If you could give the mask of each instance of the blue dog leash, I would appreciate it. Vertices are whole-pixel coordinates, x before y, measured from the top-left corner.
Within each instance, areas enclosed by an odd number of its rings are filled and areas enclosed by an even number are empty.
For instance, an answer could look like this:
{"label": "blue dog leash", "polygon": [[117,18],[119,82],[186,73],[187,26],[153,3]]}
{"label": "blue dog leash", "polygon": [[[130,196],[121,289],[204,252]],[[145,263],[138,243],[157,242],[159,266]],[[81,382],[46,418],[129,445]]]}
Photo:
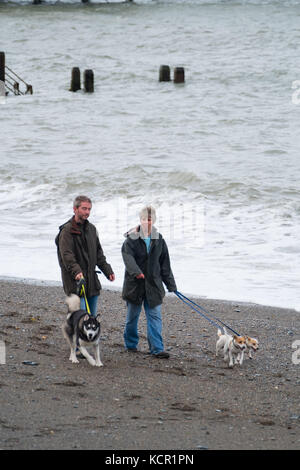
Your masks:
{"label": "blue dog leash", "polygon": [[[209,312],[198,304],[194,302],[190,299],[178,291],[175,291],[176,296],[184,303],[194,310],[202,316],[212,324],[218,328],[220,328],[220,324],[227,328],[228,329],[238,336],[240,336],[240,334],[236,332],[236,331],[216,317],[212,317],[215,321],[214,321],[209,317],[204,314],[209,314],[210,316],[210,312]],[[197,308],[193,307],[192,305],[196,306]],[[216,321],[220,323],[218,324],[215,322]]]}

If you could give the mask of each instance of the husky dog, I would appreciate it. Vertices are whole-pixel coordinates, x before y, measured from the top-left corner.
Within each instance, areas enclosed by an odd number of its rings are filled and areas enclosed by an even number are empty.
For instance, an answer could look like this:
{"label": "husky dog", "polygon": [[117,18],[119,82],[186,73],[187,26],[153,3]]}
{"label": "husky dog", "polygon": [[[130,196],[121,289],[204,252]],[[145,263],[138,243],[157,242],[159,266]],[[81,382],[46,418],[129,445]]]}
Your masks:
{"label": "husky dog", "polygon": [[[100,314],[96,317],[91,316],[85,311],[80,309],[80,299],[76,294],[72,294],[66,298],[69,311],[66,321],[62,327],[63,334],[70,347],[71,351],[69,360],[73,363],[77,363],[79,362],[76,356],[76,348],[78,348],[82,355],[86,358],[90,365],[99,367],[103,365],[100,358],[100,350],[99,346],[100,336],[100,320],[99,322]],[[95,353],[95,359],[90,355],[86,348],[88,346],[93,346]]]}

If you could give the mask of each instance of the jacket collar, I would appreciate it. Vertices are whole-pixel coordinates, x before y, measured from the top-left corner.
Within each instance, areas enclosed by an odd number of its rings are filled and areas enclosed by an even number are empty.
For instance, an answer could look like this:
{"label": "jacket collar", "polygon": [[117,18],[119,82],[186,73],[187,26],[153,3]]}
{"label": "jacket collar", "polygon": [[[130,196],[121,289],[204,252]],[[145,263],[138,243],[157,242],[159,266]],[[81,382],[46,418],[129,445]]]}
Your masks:
{"label": "jacket collar", "polygon": [[71,227],[70,232],[75,235],[82,235],[82,228],[88,224],[89,222],[86,220],[84,224],[81,227],[81,225],[76,223],[75,218],[75,216],[73,216],[71,220]]}
{"label": "jacket collar", "polygon": [[[140,225],[131,229],[127,232],[124,235],[125,238],[130,238],[134,240],[136,240],[139,238],[143,238],[143,234],[141,230],[141,226]],[[155,226],[152,227],[151,236],[151,240],[154,240],[159,238],[159,233]]]}

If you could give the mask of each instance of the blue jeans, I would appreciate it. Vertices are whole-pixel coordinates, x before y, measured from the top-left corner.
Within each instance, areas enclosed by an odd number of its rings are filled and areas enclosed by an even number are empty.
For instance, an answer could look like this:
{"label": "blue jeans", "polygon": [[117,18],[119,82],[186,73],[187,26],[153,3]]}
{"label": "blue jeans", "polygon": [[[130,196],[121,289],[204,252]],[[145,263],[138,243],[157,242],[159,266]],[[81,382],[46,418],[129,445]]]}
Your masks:
{"label": "blue jeans", "polygon": [[[90,297],[87,297],[87,299],[90,310],[92,316],[95,317],[97,316],[97,309],[98,295]],[[83,298],[82,296],[80,299],[80,308],[87,311],[85,300],[84,296]]]}
{"label": "blue jeans", "polygon": [[[164,347],[162,337],[162,328],[161,305],[151,308],[149,307],[148,302],[144,299],[144,307],[147,323],[147,337],[149,348],[151,354],[156,354],[164,350]],[[142,305],[137,305],[127,302],[127,315],[124,333],[124,338],[126,349],[133,349],[137,348],[139,339],[138,330],[138,321],[142,309]]]}

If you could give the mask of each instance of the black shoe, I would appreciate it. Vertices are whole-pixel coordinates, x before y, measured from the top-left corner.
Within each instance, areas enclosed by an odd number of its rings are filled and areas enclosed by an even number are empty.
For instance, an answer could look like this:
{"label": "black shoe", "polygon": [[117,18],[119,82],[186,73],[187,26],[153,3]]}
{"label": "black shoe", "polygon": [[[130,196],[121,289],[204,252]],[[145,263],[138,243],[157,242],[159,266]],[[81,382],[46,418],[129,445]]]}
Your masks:
{"label": "black shoe", "polygon": [[127,352],[134,353],[138,352],[138,349],[136,348],[129,348],[128,347]]}
{"label": "black shoe", "polygon": [[154,354],[154,358],[155,357],[159,359],[168,359],[170,357],[169,353],[165,352],[166,351],[162,351],[156,354]]}

